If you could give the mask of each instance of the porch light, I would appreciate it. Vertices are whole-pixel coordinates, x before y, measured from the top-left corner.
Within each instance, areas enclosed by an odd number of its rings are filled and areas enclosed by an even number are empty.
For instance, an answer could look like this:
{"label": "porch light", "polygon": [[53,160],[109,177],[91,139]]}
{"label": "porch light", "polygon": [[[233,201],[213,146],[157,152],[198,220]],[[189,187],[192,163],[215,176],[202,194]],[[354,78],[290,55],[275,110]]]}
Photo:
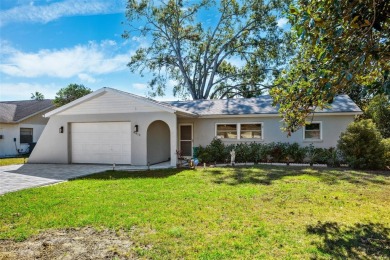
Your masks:
{"label": "porch light", "polygon": [[138,133],[139,129],[139,125],[135,125],[134,128],[134,132],[137,133]]}
{"label": "porch light", "polygon": [[64,127],[62,125],[59,129],[59,133],[63,133],[64,131]]}

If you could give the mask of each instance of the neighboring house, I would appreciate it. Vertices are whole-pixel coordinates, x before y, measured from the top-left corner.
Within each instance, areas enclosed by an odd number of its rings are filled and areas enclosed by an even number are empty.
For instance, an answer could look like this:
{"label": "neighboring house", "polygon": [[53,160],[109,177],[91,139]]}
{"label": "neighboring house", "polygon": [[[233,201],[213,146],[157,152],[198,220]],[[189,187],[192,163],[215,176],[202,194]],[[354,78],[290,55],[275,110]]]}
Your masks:
{"label": "neighboring house", "polygon": [[43,117],[44,114],[55,108],[51,100],[27,100],[23,101],[4,101],[0,102],[0,157],[6,157],[29,153],[31,148],[33,147],[38,140],[44,128],[48,121],[48,119]]}
{"label": "neighboring house", "polygon": [[159,102],[121,91],[109,88],[103,88],[46,114],[50,119],[35,149],[30,157],[29,162],[34,163],[96,163],[144,165],[168,161],[172,166],[176,166],[177,156],[176,151],[180,150],[183,156],[192,157],[193,147],[208,145],[215,137],[220,138],[226,143],[249,142],[296,142],[302,145],[308,145],[312,143],[319,147],[327,147],[336,146],[339,136],[361,111],[353,101],[346,95],[337,96],[329,108],[316,112],[312,118],[307,119],[312,123],[290,136],[280,130],[281,120],[276,107],[272,107],[272,100],[270,96],[246,99],[202,100],[195,101]]}

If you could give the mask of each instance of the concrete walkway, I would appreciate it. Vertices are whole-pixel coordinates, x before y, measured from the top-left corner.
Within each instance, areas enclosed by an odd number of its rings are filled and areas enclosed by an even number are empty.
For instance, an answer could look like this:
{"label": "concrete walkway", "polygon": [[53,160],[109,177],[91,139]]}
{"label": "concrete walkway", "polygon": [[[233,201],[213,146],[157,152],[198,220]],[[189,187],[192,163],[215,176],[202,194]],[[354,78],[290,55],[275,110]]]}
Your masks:
{"label": "concrete walkway", "polygon": [[[71,164],[25,164],[21,165],[0,166],[0,195],[10,192],[28,188],[42,186],[62,182],[79,177],[108,170],[112,170],[112,165],[93,165]],[[128,170],[132,171],[137,170],[147,170],[147,166],[121,166],[115,166],[115,170]],[[150,169],[155,169],[170,168],[169,163],[162,163],[150,167]]]}

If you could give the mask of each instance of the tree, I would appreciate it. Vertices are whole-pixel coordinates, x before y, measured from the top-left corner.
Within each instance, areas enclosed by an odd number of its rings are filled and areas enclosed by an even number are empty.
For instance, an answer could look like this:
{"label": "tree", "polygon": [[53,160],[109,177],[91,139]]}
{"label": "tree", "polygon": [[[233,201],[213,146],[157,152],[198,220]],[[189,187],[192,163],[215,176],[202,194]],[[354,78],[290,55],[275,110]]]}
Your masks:
{"label": "tree", "polygon": [[31,100],[44,100],[44,98],[45,98],[43,94],[37,91],[35,93],[31,93]]}
{"label": "tree", "polygon": [[[223,0],[217,1],[201,0],[197,2],[192,1],[172,0],[153,1],[145,0],[128,0],[126,15],[132,30],[124,32],[123,37],[127,39],[133,35],[145,37],[151,40],[150,45],[139,47],[128,64],[131,72],[149,72],[153,75],[149,85],[152,96],[164,94],[167,81],[171,80],[175,83],[173,89],[175,96],[189,97],[193,99],[222,98],[236,96],[248,97],[261,94],[263,90],[272,87],[270,83],[277,74],[290,50],[286,41],[287,37],[277,25],[282,10],[288,7],[288,1],[278,0],[253,0],[241,1]],[[215,14],[210,22],[206,20],[209,13]]]}
{"label": "tree", "polygon": [[365,117],[372,119],[381,133],[384,138],[390,138],[390,100],[388,96],[381,94],[383,95],[378,95],[373,98],[365,109],[364,111],[365,115]]}
{"label": "tree", "polygon": [[70,84],[65,88],[63,88],[58,91],[53,102],[57,107],[59,107],[71,102],[88,94],[92,92],[92,90],[88,88],[83,85],[75,84]]}
{"label": "tree", "polygon": [[323,108],[328,106],[336,94],[347,93],[357,99],[368,98],[381,93],[390,94],[390,2],[386,0],[332,0],[314,1],[300,0],[296,6],[290,6],[290,21],[293,25],[292,29],[296,42],[296,46],[299,50],[297,55],[292,61],[289,67],[278,79],[278,87],[271,90],[275,103],[280,104],[280,112],[283,116],[285,123],[285,129],[290,133],[295,131],[305,124],[305,118],[317,108]]}

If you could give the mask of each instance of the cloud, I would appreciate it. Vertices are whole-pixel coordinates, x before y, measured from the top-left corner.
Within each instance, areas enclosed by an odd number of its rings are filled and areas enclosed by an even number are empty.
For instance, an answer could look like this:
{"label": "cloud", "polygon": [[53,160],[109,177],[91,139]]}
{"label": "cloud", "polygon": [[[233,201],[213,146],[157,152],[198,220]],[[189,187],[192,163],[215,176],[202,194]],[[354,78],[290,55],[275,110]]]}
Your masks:
{"label": "cloud", "polygon": [[36,91],[44,94],[45,98],[54,98],[59,89],[63,88],[63,85],[51,84],[44,84],[30,83],[23,82],[19,83],[0,83],[0,100],[26,100],[30,99],[32,93]]}
{"label": "cloud", "polygon": [[97,75],[106,74],[119,71],[126,70],[126,65],[129,61],[130,53],[114,53],[117,51],[116,46],[113,41],[108,45],[106,40],[99,44],[92,42],[86,45],[78,45],[71,48],[67,48],[56,50],[43,49],[35,53],[28,53],[17,50],[9,46],[0,51],[1,62],[0,65],[0,72],[12,76],[31,78],[45,76],[63,78],[68,78],[76,76],[88,80],[93,80],[93,75]]}
{"label": "cloud", "polygon": [[95,83],[97,80],[93,77],[89,75],[84,73],[80,73],[78,76],[80,80],[90,83]]}
{"label": "cloud", "polygon": [[64,0],[66,1],[50,3],[46,5],[35,5],[34,2],[28,3],[9,9],[0,12],[0,26],[4,26],[6,24],[16,22],[22,22],[45,23],[58,19],[62,17],[86,15],[106,14],[119,13],[124,12],[125,8],[125,0],[112,0],[108,1],[104,0],[87,0],[83,1],[79,0]]}
{"label": "cloud", "polygon": [[134,83],[133,82],[132,87],[138,90],[143,90],[147,89],[148,85],[147,87],[147,84],[141,83]]}
{"label": "cloud", "polygon": [[[134,43],[136,43],[138,47],[145,48],[149,47],[150,45],[150,44],[146,37],[140,36],[134,36],[131,38],[131,42]],[[129,43],[129,40],[125,41],[127,42],[124,42],[125,45]]]}
{"label": "cloud", "polygon": [[283,28],[287,23],[288,25],[289,21],[287,18],[280,18],[279,20],[278,18],[277,25],[278,27]]}

